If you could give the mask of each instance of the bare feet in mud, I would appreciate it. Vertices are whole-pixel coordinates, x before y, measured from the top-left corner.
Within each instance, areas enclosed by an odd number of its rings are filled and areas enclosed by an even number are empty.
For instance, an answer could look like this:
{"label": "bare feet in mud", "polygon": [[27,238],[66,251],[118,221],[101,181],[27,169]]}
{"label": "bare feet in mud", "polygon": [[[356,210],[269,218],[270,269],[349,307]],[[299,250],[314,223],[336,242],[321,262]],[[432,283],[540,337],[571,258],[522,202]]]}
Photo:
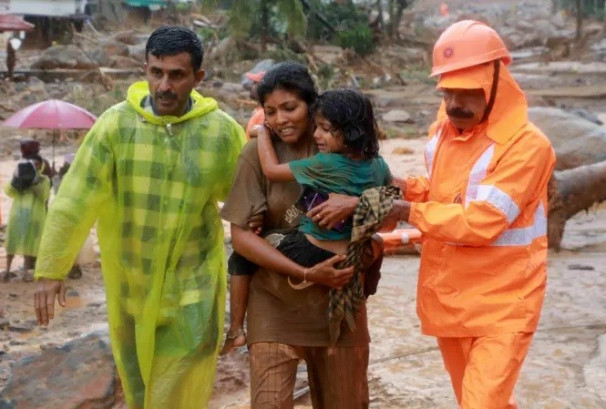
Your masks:
{"label": "bare feet in mud", "polygon": [[220,352],[220,355],[225,355],[231,351],[246,344],[246,335],[245,331],[241,328],[235,330],[231,330],[227,333],[225,341],[223,346]]}

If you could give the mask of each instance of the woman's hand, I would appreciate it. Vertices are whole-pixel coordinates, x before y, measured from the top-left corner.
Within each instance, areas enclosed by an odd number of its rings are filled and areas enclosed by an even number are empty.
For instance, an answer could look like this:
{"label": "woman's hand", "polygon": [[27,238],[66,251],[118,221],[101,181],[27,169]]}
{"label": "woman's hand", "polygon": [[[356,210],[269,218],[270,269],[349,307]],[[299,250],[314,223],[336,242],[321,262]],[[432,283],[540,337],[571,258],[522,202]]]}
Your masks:
{"label": "woman's hand", "polygon": [[354,271],[354,266],[342,269],[335,268],[334,265],[346,259],[346,256],[342,255],[335,255],[329,259],[315,265],[308,269],[306,276],[307,280],[315,283],[324,285],[331,288],[340,289],[351,279]]}
{"label": "woman's hand", "polygon": [[264,221],[264,213],[259,213],[261,214],[252,215],[249,217],[247,222],[248,224],[249,229],[257,235],[259,235],[262,233]]}
{"label": "woman's hand", "polygon": [[321,227],[330,230],[340,222],[347,219],[352,216],[359,201],[358,197],[343,195],[341,194],[331,193],[328,200],[310,210],[306,215]]}

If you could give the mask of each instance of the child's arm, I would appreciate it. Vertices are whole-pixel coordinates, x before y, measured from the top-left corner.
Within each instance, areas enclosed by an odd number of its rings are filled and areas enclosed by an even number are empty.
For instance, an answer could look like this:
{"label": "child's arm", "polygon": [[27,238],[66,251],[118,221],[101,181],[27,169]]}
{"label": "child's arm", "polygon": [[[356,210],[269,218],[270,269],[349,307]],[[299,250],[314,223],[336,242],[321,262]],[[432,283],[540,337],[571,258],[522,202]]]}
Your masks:
{"label": "child's arm", "polygon": [[293,181],[295,178],[288,163],[284,164],[279,163],[276,153],[271,141],[271,137],[263,125],[258,125],[254,128],[257,132],[258,146],[258,152],[261,165],[264,174],[268,180],[278,182]]}

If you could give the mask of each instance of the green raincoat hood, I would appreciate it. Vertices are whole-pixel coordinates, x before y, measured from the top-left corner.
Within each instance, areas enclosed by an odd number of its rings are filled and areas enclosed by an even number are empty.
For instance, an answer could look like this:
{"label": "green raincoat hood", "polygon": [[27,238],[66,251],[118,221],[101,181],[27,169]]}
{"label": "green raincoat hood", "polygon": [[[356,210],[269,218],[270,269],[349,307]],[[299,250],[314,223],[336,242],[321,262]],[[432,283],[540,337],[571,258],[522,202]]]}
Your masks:
{"label": "green raincoat hood", "polygon": [[141,105],[142,100],[150,94],[148,83],[147,81],[141,81],[132,84],[128,89],[127,98],[128,103],[142,116],[149,122],[158,125],[163,125],[182,122],[195,117],[201,116],[207,113],[218,109],[218,103],[213,99],[208,97],[204,97],[194,89],[189,96],[193,99],[193,104],[190,111],[180,117],[170,115],[158,116],[144,109]]}

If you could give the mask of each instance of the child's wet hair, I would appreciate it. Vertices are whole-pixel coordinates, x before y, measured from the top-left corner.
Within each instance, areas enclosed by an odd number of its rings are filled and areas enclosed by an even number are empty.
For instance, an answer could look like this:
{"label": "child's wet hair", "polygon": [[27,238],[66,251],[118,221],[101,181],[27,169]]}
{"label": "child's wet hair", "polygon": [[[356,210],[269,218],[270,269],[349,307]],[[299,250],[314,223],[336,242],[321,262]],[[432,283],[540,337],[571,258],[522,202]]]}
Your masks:
{"label": "child's wet hair", "polygon": [[321,115],[329,121],[333,129],[341,132],[347,153],[361,155],[367,159],[377,157],[379,153],[378,129],[374,115],[374,111],[370,99],[358,91],[351,89],[337,89],[324,92],[318,97],[311,111],[316,115]]}

